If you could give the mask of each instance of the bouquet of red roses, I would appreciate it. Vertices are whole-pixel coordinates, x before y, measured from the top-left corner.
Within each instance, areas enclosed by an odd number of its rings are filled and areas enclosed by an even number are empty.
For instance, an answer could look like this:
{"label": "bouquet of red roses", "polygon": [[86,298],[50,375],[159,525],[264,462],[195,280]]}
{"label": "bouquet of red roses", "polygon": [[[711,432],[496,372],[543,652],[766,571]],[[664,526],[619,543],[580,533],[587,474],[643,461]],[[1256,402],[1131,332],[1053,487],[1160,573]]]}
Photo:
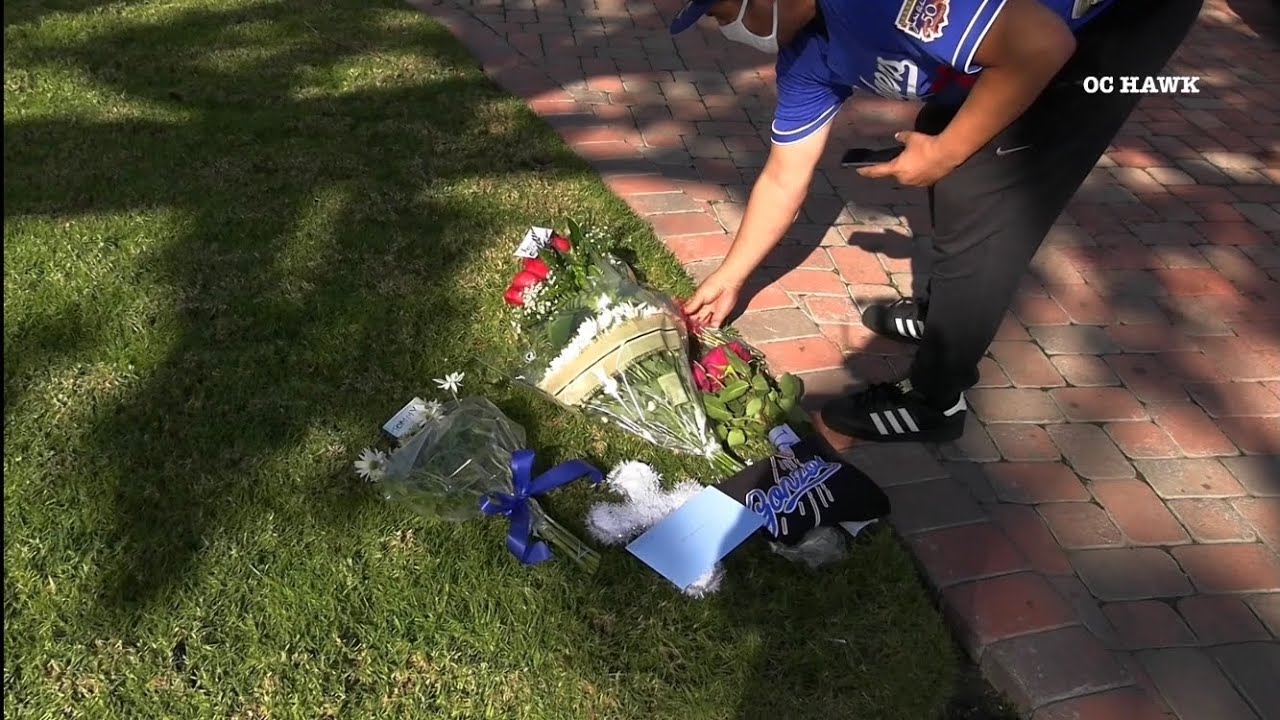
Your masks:
{"label": "bouquet of red roses", "polygon": [[771,456],[776,451],[768,433],[785,422],[798,430],[807,429],[810,424],[800,402],[804,392],[803,380],[787,372],[776,379],[769,372],[762,355],[725,331],[713,329],[696,329],[695,358],[693,376],[715,435],[738,460],[749,462]]}
{"label": "bouquet of red roses", "polygon": [[603,248],[603,236],[570,220],[568,238],[548,229],[532,228],[516,253],[522,258],[522,266],[503,296],[513,310],[523,357],[517,380],[536,389],[563,406],[577,408],[659,446],[678,452],[706,457],[724,472],[734,472],[742,466],[725,452],[712,431],[693,374],[688,333],[679,307],[667,296],[640,284],[629,266]]}

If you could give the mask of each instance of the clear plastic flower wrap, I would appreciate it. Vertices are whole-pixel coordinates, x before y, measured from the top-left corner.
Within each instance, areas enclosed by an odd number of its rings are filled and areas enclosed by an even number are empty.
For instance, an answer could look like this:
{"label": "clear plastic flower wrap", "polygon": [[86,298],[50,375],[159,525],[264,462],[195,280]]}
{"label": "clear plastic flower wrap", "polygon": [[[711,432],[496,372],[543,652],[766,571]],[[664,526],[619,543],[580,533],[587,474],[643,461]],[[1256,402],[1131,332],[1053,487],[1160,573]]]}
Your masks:
{"label": "clear plastic flower wrap", "polygon": [[524,355],[517,380],[536,389],[562,406],[573,407],[666,449],[707,458],[721,471],[733,472],[742,465],[725,451],[713,432],[693,378],[688,331],[681,310],[670,297],[640,284],[629,266],[610,253],[600,250],[588,232],[571,222],[570,239],[549,233],[546,244],[532,249],[505,296],[519,318],[516,323]]}
{"label": "clear plastic flower wrap", "polygon": [[[391,454],[381,472],[381,485],[386,499],[406,504],[420,514],[435,519],[458,522],[494,515],[508,516],[514,525],[523,518],[532,534],[545,539],[580,564],[593,570],[600,560],[597,553],[547,515],[533,495],[541,494],[537,487],[542,478],[531,479],[532,453],[525,448],[526,432],[487,399],[476,397],[466,397],[442,403],[420,429]],[[583,463],[567,463],[545,473],[544,477],[560,471],[562,484],[595,471]]]}

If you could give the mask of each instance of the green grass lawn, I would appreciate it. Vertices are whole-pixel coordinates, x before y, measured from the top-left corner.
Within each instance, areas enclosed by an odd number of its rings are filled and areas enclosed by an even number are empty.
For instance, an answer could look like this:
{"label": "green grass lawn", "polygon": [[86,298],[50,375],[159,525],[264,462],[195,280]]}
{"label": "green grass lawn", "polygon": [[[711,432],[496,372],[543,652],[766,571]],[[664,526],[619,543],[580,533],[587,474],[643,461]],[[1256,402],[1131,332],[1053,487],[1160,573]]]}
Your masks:
{"label": "green grass lawn", "polygon": [[[500,521],[440,526],[384,502],[351,474],[351,461],[393,411],[449,370],[467,372],[466,392],[486,394],[526,428],[543,464],[583,456],[606,470],[624,458],[651,461],[673,480],[701,469],[568,415],[501,381],[512,352],[500,296],[511,271],[513,246],[528,225],[569,213],[609,225],[654,285],[688,292],[689,281],[647,230],[521,103],[499,92],[444,30],[394,0],[119,2],[20,0],[5,8],[5,460],[5,714],[36,718],[674,718],[936,718],[966,684],[958,653],[903,549],[882,532],[839,567],[813,574],[754,545],[732,556],[726,589],[704,602],[687,600],[621,550],[606,550],[599,574],[588,578],[567,560],[528,570],[507,554]],[[547,504],[565,524],[579,530],[591,492],[574,487]]]}

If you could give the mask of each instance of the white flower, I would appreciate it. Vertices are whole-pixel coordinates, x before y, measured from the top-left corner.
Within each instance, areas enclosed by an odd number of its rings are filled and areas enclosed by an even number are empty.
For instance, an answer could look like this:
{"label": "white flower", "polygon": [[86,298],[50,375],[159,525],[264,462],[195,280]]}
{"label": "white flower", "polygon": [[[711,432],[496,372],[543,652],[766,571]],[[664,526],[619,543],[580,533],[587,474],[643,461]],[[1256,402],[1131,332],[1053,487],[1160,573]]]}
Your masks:
{"label": "white flower", "polygon": [[461,372],[454,372],[447,375],[442,379],[438,378],[433,380],[440,389],[448,391],[456,396],[457,392],[461,389],[465,374]]}
{"label": "white flower", "polygon": [[361,478],[369,482],[378,482],[385,476],[388,459],[387,455],[381,451],[376,451],[370,448],[365,448],[360,455],[358,460],[354,464],[355,471]]}
{"label": "white flower", "polygon": [[[644,317],[660,314],[664,310],[647,304],[628,304],[624,303],[610,306],[600,311],[595,318],[589,318],[581,322],[574,337],[548,365],[543,376],[547,377],[555,374],[566,364],[571,362],[589,347],[599,335],[603,334],[622,322],[639,317]],[[602,294],[601,299],[602,304],[609,299]]]}
{"label": "white flower", "polygon": [[619,387],[617,381],[605,373],[598,365],[595,369],[595,374],[601,382],[602,390],[608,395],[615,398],[619,397]]}
{"label": "white flower", "polygon": [[598,299],[596,305],[596,309],[600,311],[604,311],[612,305],[612,299],[606,294],[602,294]]}
{"label": "white flower", "polygon": [[440,402],[435,400],[425,402],[423,409],[423,415],[424,423],[439,419],[442,415],[442,406]]}

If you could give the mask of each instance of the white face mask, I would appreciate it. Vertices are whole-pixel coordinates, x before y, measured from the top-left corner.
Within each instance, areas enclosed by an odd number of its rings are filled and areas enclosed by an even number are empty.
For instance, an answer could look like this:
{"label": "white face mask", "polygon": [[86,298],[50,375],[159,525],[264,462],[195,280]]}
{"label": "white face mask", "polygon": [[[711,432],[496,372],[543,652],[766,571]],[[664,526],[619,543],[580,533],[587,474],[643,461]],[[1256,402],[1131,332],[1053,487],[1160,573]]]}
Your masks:
{"label": "white face mask", "polygon": [[735,21],[727,25],[720,26],[721,33],[729,40],[750,46],[762,52],[775,55],[779,52],[777,40],[777,34],[779,18],[778,13],[778,4],[779,0],[775,0],[773,8],[773,24],[771,33],[765,37],[755,35],[744,26],[743,21],[749,0],[743,0],[742,7],[738,16]]}

